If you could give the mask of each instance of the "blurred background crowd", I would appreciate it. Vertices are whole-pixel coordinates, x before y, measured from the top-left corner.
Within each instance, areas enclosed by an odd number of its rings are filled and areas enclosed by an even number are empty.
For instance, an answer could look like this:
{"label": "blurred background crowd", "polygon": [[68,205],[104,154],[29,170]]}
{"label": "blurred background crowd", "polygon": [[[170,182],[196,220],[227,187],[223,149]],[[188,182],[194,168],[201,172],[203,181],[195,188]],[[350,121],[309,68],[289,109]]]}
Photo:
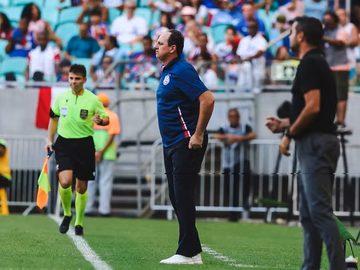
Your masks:
{"label": "blurred background crowd", "polygon": [[[0,54],[1,62],[0,81],[31,81],[66,82],[69,66],[74,62],[84,64],[88,69],[88,86],[97,81],[97,88],[113,88],[117,85],[124,90],[129,83],[144,82],[157,85],[159,76],[159,64],[156,59],[153,48],[155,42],[159,35],[169,29],[177,29],[183,33],[185,40],[183,56],[197,68],[205,85],[211,90],[219,90],[223,84],[235,86],[233,91],[259,91],[264,84],[290,83],[293,78],[298,61],[289,48],[289,37],[280,38],[290,27],[294,18],[303,15],[315,17],[322,21],[332,36],[325,43],[325,47],[342,47],[346,52],[347,69],[352,86],[358,84],[357,64],[359,50],[360,1],[344,2],[340,0],[206,0],[88,0],[0,0]],[[111,72],[105,72],[114,61],[126,61]],[[348,14],[345,8],[351,7],[352,13]]]}

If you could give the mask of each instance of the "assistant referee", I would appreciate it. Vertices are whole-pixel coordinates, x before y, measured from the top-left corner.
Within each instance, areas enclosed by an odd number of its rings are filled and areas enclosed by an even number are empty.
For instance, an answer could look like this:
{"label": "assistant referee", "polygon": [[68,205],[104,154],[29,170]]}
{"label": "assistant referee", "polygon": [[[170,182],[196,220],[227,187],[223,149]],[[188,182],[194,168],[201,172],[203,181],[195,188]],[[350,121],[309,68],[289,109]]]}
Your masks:
{"label": "assistant referee", "polygon": [[331,270],[346,270],[345,258],[338,228],[333,215],[332,202],[332,190],[337,163],[339,156],[339,141],[337,137],[334,122],[337,104],[336,87],[335,78],[320,48],[322,44],[323,34],[323,28],[321,22],[315,18],[305,17],[295,18],[290,38],[290,43],[292,51],[297,54],[301,60],[292,88],[292,109],[290,119],[279,119],[272,117],[267,118],[266,126],[274,133],[285,131],[285,135],[279,146],[280,152],[285,155],[289,155],[289,147],[291,139],[295,139],[298,152],[298,159],[300,166],[299,181],[300,211],[300,220],[303,227],[304,246],[303,250],[304,254],[302,270],[315,270],[320,268],[322,249],[322,243],[325,243]]}
{"label": "assistant referee", "polygon": [[[59,192],[64,212],[64,217],[59,229],[60,233],[67,233],[73,215],[71,210],[72,194],[72,178],[76,177],[76,196],[75,205],[76,211],[75,234],[80,236],[83,235],[83,219],[88,197],[87,192],[87,181],[95,179],[95,149],[93,139],[93,129],[94,123],[105,126],[109,124],[109,119],[102,104],[96,95],[82,87],[86,81],[86,70],[84,66],[75,64],[70,67],[69,78],[70,89],[59,94],[50,110],[50,120],[48,130],[48,141],[45,147],[46,151],[51,150],[55,150],[56,167],[60,181]],[[58,136],[53,149],[52,145],[54,136],[57,129]]]}
{"label": "assistant referee", "polygon": [[155,46],[156,57],[162,62],[162,73],[157,93],[157,106],[159,127],[163,142],[165,167],[168,182],[170,199],[179,222],[180,232],[178,247],[175,255],[160,262],[167,264],[202,264],[200,239],[195,224],[196,216],[194,194],[195,186],[206,149],[208,140],[206,128],[211,117],[214,105],[214,97],[201,81],[193,66],[181,59],[184,43],[184,38],[180,32],[175,30],[171,30],[162,34],[158,39]]}

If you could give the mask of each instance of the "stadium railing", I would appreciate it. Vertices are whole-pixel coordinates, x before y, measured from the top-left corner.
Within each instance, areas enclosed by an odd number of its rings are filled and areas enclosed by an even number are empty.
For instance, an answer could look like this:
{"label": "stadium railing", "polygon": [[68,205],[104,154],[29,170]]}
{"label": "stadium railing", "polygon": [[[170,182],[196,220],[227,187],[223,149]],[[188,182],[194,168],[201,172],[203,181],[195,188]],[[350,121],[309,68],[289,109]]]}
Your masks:
{"label": "stadium railing", "polygon": [[[280,140],[254,140],[242,146],[239,154],[242,161],[245,156],[249,159],[251,169],[249,201],[250,205],[250,213],[263,213],[269,222],[269,218],[265,215],[273,212],[289,213],[298,217],[299,212],[297,176],[299,166],[294,167],[294,148],[293,144],[290,157],[281,157],[280,163],[278,147]],[[228,191],[234,189],[234,176],[230,172],[230,181],[226,184],[221,168],[222,158],[224,154],[224,143],[212,138],[210,138],[200,175],[200,180],[196,187],[196,210],[202,212],[244,212],[242,187],[244,186],[244,175],[240,171],[239,193],[239,206],[233,207],[233,193]],[[360,187],[359,183],[360,177],[360,171],[354,162],[359,154],[360,146],[356,145],[346,145],[348,160],[351,160],[350,169],[351,173],[346,177],[343,172],[342,155],[340,157],[334,183],[333,198],[334,213],[338,216],[350,216],[350,208],[354,216],[360,216]],[[172,217],[173,209],[168,198],[167,178],[165,174],[161,139],[153,143],[151,154],[152,158],[151,167],[151,191],[150,208],[155,211],[168,211],[168,218]],[[234,156],[233,149],[229,152],[232,160]],[[348,187],[346,179],[350,181]],[[349,201],[349,196],[354,199]]]}
{"label": "stadium railing", "polygon": [[22,214],[27,216],[36,206],[37,184],[37,180],[42,168],[46,155],[44,148],[46,141],[46,137],[36,136],[29,136],[1,135],[0,133],[0,137],[6,141],[9,154],[9,162],[12,174],[12,182],[11,186],[8,190],[8,202],[9,206],[26,207]]}

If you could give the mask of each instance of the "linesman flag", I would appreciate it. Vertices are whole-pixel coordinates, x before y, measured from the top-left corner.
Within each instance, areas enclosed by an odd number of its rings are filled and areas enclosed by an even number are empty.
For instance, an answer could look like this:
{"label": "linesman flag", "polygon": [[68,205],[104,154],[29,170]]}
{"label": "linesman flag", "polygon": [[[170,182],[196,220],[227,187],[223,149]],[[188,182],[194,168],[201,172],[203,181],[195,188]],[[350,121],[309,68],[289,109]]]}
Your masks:
{"label": "linesman flag", "polygon": [[50,192],[51,191],[47,168],[48,161],[52,153],[51,151],[48,151],[48,154],[45,160],[43,165],[42,170],[38,179],[38,184],[37,199],[36,201],[39,208],[42,209],[45,207],[48,201],[48,192]]}

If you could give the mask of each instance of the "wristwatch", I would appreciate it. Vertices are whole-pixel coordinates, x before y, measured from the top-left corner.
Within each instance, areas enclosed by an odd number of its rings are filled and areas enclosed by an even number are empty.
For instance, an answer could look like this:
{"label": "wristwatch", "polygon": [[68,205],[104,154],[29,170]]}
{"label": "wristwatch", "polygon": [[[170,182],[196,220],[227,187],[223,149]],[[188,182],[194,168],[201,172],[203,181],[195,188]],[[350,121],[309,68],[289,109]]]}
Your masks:
{"label": "wristwatch", "polygon": [[292,139],[294,137],[290,135],[290,133],[289,129],[286,129],[285,134],[285,136],[289,138],[290,139]]}
{"label": "wristwatch", "polygon": [[103,122],[103,120],[101,118],[100,121],[98,125],[102,126]]}

